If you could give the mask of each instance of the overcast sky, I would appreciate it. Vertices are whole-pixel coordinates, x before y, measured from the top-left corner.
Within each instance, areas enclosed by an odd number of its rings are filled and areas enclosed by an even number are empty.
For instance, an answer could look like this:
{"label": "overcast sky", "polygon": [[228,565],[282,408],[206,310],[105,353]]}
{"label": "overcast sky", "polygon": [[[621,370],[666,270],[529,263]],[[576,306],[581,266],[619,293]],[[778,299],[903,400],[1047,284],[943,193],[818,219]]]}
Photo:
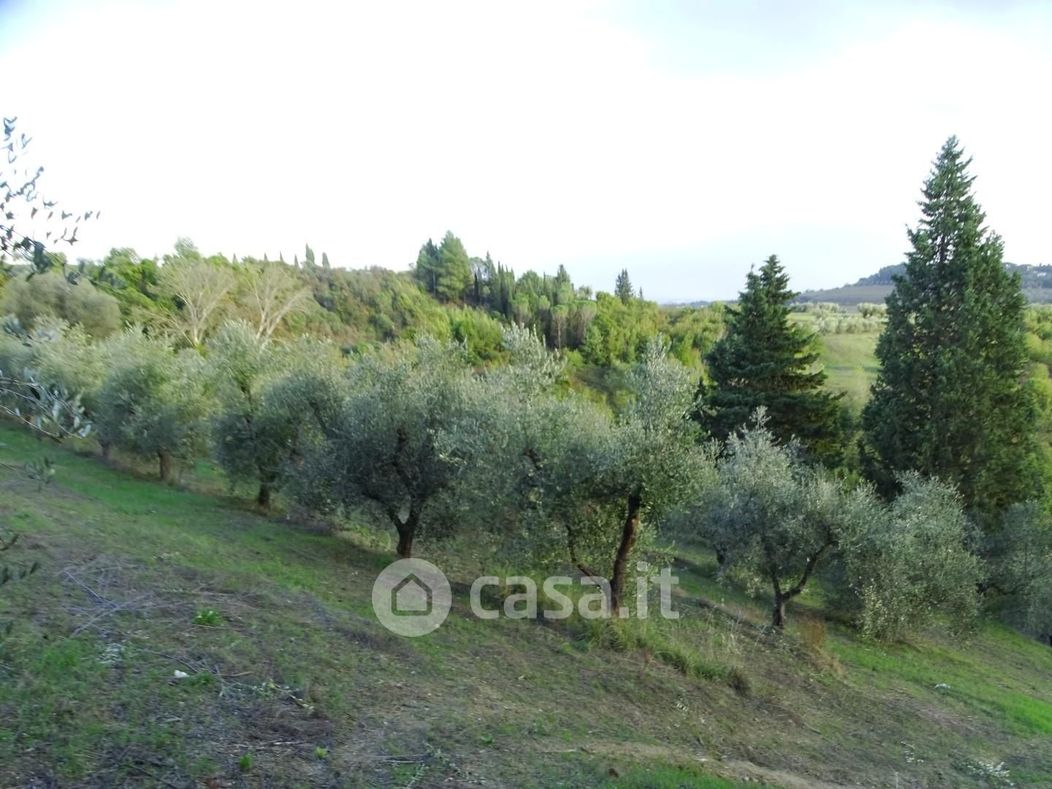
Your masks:
{"label": "overcast sky", "polygon": [[308,242],[339,266],[409,268],[422,242],[452,229],[474,255],[490,254],[519,271],[566,266],[576,282],[608,290],[623,266],[650,299],[671,300],[726,298],[738,292],[749,265],[777,252],[798,289],[839,285],[901,260],[922,182],[942,141],[956,133],[974,159],[977,193],[1012,262],[1052,263],[1048,231],[1052,177],[1052,3],[1000,0],[932,3],[762,2],[367,2],[28,2],[0,0],[0,111],[33,136],[31,158],[47,167],[41,186],[68,208],[99,208],[103,219],[83,229],[73,255],[99,257],[112,246],[133,246],[143,255],[161,254],[186,235],[204,251],[292,257]]}

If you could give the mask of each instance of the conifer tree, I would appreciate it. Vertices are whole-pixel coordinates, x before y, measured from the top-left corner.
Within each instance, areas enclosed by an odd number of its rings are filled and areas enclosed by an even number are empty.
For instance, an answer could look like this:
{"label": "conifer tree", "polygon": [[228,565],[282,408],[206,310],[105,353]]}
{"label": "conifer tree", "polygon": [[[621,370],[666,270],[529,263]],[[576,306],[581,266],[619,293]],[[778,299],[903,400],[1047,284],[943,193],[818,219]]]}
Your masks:
{"label": "conifer tree", "polygon": [[413,272],[415,277],[428,292],[434,296],[437,292],[438,276],[440,264],[438,248],[430,238],[426,243],[421,246]]}
{"label": "conifer tree", "polygon": [[430,238],[421,248],[414,270],[414,275],[427,291],[442,301],[451,302],[461,301],[470,291],[473,281],[473,277],[470,259],[460,239],[451,232],[447,232],[440,245],[436,246]]}
{"label": "conifer tree", "polygon": [[727,331],[705,358],[711,383],[702,389],[700,420],[714,438],[723,441],[748,422],[758,407],[766,408],[766,427],[780,444],[797,438],[811,459],[834,465],[840,459],[842,434],[838,401],[841,395],[824,391],[825,373],[814,367],[818,358],[814,336],[789,320],[790,304],[797,295],[788,288],[788,278],[777,257],[771,255],[758,272],[750,271],[736,308],[727,309]]}
{"label": "conifer tree", "polygon": [[984,226],[984,214],[973,195],[969,164],[955,136],[944,144],[923,187],[922,217],[916,229],[909,232],[910,246],[903,275],[896,277],[894,289],[888,300],[888,322],[876,349],[881,368],[863,415],[862,469],[886,496],[896,492],[896,474],[909,468],[957,485],[966,505],[981,515],[1028,498],[1036,492],[1033,440],[1035,409],[1026,379],[1027,361],[1024,343],[1024,300],[1018,276],[1004,270],[1002,240]]}
{"label": "conifer tree", "polygon": [[634,298],[634,289],[631,283],[627,269],[623,269],[617,276],[615,284],[615,294],[623,303],[627,304]]}
{"label": "conifer tree", "polygon": [[473,280],[470,258],[461,240],[451,232],[447,231],[438,249],[439,259],[439,274],[437,288],[437,294],[441,300],[452,302],[463,300],[470,290]]}

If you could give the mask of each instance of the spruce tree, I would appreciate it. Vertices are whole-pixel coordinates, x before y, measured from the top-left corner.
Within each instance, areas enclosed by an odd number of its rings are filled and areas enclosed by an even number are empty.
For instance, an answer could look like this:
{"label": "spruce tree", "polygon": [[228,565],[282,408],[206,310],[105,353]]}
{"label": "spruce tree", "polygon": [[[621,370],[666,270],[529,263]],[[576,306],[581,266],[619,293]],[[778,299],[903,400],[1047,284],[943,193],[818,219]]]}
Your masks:
{"label": "spruce tree", "polygon": [[1033,443],[1035,408],[1026,378],[1027,361],[1024,343],[1024,301],[1019,278],[1004,268],[1002,240],[983,225],[985,216],[973,195],[969,163],[954,136],[945,143],[923,188],[922,217],[916,229],[910,231],[905,273],[895,278],[894,290],[888,298],[887,324],[876,349],[881,368],[863,415],[862,469],[884,495],[896,493],[898,472],[910,469],[956,484],[967,506],[980,515],[1033,496],[1037,486]]}
{"label": "spruce tree", "polygon": [[727,309],[727,331],[705,358],[711,384],[702,388],[700,420],[712,436],[723,441],[749,422],[758,406],[766,408],[766,427],[781,444],[797,438],[811,459],[832,465],[839,461],[842,448],[839,395],[824,391],[825,373],[814,366],[818,358],[814,335],[789,320],[790,304],[797,294],[788,289],[788,278],[777,257],[771,255],[758,272],[750,271],[736,308]]}

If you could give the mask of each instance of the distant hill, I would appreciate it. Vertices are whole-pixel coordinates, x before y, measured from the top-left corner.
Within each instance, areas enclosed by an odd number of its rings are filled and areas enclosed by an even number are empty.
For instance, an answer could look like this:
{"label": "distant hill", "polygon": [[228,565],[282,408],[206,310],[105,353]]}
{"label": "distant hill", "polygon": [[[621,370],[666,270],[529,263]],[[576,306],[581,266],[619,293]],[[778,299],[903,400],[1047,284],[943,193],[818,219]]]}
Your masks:
{"label": "distant hill", "polygon": [[[894,276],[904,272],[904,264],[884,266],[878,271],[851,284],[831,289],[805,291],[796,299],[801,302],[829,302],[847,306],[855,306],[861,303],[882,303],[892,290]],[[1005,267],[1020,274],[1024,292],[1029,302],[1039,304],[1052,303],[1052,265],[1021,265],[1006,262]]]}

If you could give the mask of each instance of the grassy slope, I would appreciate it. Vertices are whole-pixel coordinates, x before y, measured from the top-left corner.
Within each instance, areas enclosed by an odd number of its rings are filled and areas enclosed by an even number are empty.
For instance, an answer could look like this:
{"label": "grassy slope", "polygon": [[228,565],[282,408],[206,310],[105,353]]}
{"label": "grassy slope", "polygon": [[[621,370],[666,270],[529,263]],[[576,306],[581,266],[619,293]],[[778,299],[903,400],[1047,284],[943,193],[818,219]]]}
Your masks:
{"label": "grassy slope", "polygon": [[[1017,785],[1052,784],[1052,651],[991,624],[965,644],[937,634],[892,648],[861,644],[835,624],[812,624],[777,640],[762,628],[764,605],[712,581],[712,560],[704,550],[679,550],[682,620],[619,632],[511,621],[479,622],[466,615],[467,568],[454,573],[455,611],[441,630],[421,640],[391,636],[373,620],[369,603],[372,579],[390,558],[367,540],[316,534],[252,514],[236,500],[163,486],[0,427],[0,461],[11,463],[46,450],[59,462],[57,481],[42,492],[19,474],[0,469],[0,520],[26,535],[5,560],[40,560],[40,571],[0,592],[0,617],[19,620],[0,652],[0,785],[310,785],[393,786],[468,785],[666,787],[735,785],[744,779],[791,787],[854,784],[889,786],[987,786],[976,774],[978,762],[1004,762]],[[447,567],[466,562],[426,542],[420,550]],[[195,615],[206,608],[219,612],[219,626],[194,625]],[[794,610],[803,623],[811,598]]]}

